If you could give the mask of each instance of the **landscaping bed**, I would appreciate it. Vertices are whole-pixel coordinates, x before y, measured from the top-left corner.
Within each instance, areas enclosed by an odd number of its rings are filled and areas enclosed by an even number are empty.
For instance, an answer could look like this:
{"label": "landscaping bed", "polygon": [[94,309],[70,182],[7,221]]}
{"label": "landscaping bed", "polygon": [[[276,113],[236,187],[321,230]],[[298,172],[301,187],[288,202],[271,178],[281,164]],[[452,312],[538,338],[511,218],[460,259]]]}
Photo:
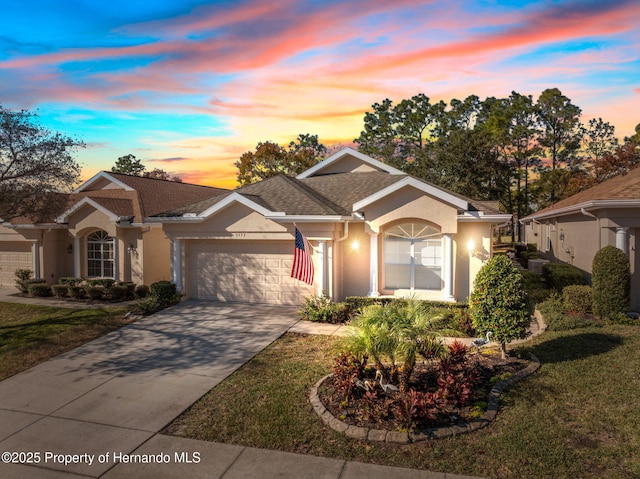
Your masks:
{"label": "landscaping bed", "polygon": [[[486,411],[490,400],[489,393],[496,384],[525,369],[531,362],[515,358],[501,359],[499,353],[490,350],[485,353],[470,354],[467,375],[473,377],[469,384],[469,389],[461,402],[446,391],[441,379],[441,375],[437,361],[424,362],[417,365],[413,373],[408,392],[398,391],[384,392],[371,373],[367,381],[374,386],[370,392],[359,388],[353,391],[353,395],[347,404],[338,378],[334,375],[327,377],[318,388],[318,396],[323,406],[336,418],[347,425],[380,430],[408,432],[454,426],[465,426],[477,419],[481,418]],[[414,423],[405,408],[429,408],[431,411],[423,411],[422,417]],[[406,396],[417,393],[423,396],[421,402],[419,398]],[[414,414],[418,415],[421,411],[416,410]]]}

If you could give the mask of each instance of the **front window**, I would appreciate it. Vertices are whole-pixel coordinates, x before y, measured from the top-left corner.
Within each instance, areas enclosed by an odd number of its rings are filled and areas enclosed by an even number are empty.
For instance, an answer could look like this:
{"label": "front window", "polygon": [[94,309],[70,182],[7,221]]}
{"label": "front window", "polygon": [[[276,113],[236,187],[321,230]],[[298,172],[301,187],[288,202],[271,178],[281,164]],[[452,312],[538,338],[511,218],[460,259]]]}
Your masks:
{"label": "front window", "polygon": [[401,289],[442,290],[442,244],[440,231],[433,226],[422,223],[406,223],[392,227],[384,232],[384,245],[385,289]]}
{"label": "front window", "polygon": [[88,261],[87,266],[87,272],[89,277],[114,277],[114,238],[108,236],[105,231],[98,231],[91,234],[87,237],[87,257]]}

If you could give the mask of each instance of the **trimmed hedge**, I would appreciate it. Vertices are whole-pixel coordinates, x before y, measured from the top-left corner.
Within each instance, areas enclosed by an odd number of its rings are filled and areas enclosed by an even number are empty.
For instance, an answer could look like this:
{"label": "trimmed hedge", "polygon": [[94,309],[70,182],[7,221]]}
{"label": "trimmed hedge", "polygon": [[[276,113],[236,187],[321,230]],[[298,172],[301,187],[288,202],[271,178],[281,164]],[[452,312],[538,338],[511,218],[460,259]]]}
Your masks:
{"label": "trimmed hedge", "polygon": [[177,293],[177,289],[175,284],[168,281],[161,281],[151,284],[149,289],[151,297],[155,298],[163,302],[167,301],[168,302],[173,301]]}
{"label": "trimmed hedge", "polygon": [[68,288],[70,287],[65,284],[56,284],[51,286],[51,290],[54,296],[58,297],[59,298],[66,298],[68,295]]}
{"label": "trimmed hedge", "polygon": [[128,293],[128,289],[127,286],[121,285],[114,285],[109,288],[106,291],[109,296],[112,300],[122,300],[126,298]]}
{"label": "trimmed hedge", "polygon": [[104,288],[100,286],[93,286],[87,285],[84,289],[89,299],[95,300],[99,300],[103,299],[105,291],[105,288]]}
{"label": "trimmed hedge", "polygon": [[109,288],[115,284],[116,283],[115,279],[111,278],[94,278],[92,279],[87,279],[86,281],[86,285],[90,287],[98,287]]}
{"label": "trimmed hedge", "polygon": [[60,277],[57,282],[61,285],[73,286],[77,286],[81,284],[83,280],[81,278],[71,277]]}
{"label": "trimmed hedge", "polygon": [[28,292],[29,296],[34,297],[46,297],[51,296],[51,286],[44,283],[44,280],[36,280],[39,282],[29,284],[28,288]]}
{"label": "trimmed hedge", "polygon": [[543,265],[542,270],[542,275],[550,289],[554,289],[560,292],[567,286],[576,285],[582,285],[586,284],[582,271],[574,266],[564,263],[548,263]]}
{"label": "trimmed hedge", "polygon": [[584,315],[590,313],[592,309],[593,296],[591,287],[587,285],[573,285],[563,288],[563,307],[564,311]]}
{"label": "trimmed hedge", "polygon": [[630,266],[628,258],[622,250],[609,245],[597,252],[592,263],[593,307],[593,313],[605,319],[612,319],[626,314],[630,301]]}
{"label": "trimmed hedge", "polygon": [[134,294],[137,299],[139,299],[146,298],[149,294],[149,286],[145,285],[138,285],[135,289]]}
{"label": "trimmed hedge", "polygon": [[[397,302],[401,304],[406,304],[409,300],[404,298],[388,297],[373,297],[351,296],[345,298],[345,302],[349,307],[351,314],[355,314],[363,308],[367,306],[376,305],[383,305],[392,302]],[[424,303],[435,308],[444,308],[453,310],[460,309],[464,309],[468,308],[468,303],[464,302],[450,302],[423,300],[415,300]]]}
{"label": "trimmed hedge", "polygon": [[70,298],[77,299],[82,299],[86,297],[86,292],[84,288],[80,286],[68,286],[68,295]]}

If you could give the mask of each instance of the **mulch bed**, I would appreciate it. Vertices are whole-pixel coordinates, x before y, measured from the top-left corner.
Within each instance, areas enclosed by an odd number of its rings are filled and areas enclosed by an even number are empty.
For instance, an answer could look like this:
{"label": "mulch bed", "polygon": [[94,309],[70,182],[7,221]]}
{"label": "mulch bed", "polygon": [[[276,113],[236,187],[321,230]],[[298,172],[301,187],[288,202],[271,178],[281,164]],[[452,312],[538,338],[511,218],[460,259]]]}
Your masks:
{"label": "mulch bed", "polygon": [[[447,404],[434,420],[419,425],[419,429],[446,427],[468,423],[484,413],[490,390],[499,380],[507,378],[528,366],[531,362],[512,357],[502,360],[499,353],[489,350],[485,352],[470,355],[468,362],[476,367],[478,379],[465,406]],[[392,431],[405,429],[393,412],[393,407],[384,407],[384,401],[390,402],[399,397],[403,392],[390,392],[380,397],[378,406],[381,413],[372,418],[370,402],[363,397],[353,397],[345,407],[343,394],[335,388],[334,376],[329,376],[318,390],[320,400],[332,415],[348,425]],[[422,392],[434,392],[438,390],[435,362],[428,363],[424,362],[416,365],[410,385],[412,389]]]}

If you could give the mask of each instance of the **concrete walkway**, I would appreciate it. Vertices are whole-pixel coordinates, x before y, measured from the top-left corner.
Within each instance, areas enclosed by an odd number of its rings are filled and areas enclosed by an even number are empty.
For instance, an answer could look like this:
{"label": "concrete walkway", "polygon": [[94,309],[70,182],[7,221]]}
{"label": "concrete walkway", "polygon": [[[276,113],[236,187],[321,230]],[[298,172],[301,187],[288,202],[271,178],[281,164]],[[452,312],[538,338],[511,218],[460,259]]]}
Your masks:
{"label": "concrete walkway", "polygon": [[[160,430],[208,391],[286,331],[318,333],[325,325],[316,328],[297,320],[296,308],[264,305],[248,305],[187,301],[93,341],[17,375],[0,382],[0,453],[4,453],[0,465],[0,477],[5,478],[197,478],[319,478],[336,479],[392,477],[405,478],[463,478],[455,475],[381,466],[180,438],[158,434]],[[29,464],[8,463],[6,453],[20,453],[12,458]]]}

